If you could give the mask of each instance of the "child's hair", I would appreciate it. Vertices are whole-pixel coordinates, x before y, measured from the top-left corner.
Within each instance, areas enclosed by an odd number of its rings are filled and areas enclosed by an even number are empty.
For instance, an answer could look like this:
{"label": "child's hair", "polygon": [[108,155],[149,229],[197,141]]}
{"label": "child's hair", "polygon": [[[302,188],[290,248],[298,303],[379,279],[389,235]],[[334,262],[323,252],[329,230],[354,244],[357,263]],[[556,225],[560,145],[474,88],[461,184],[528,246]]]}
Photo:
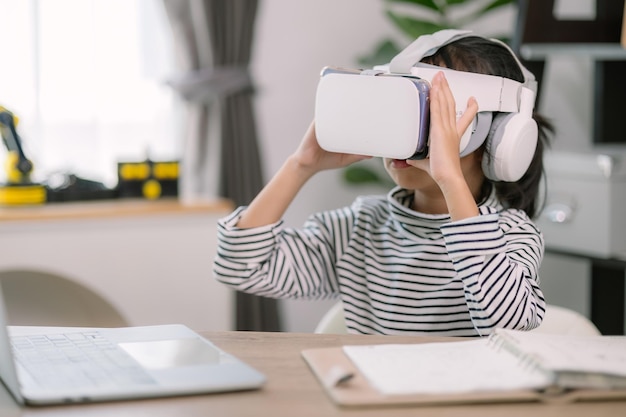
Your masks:
{"label": "child's hair", "polygon": [[[524,82],[524,75],[512,52],[499,43],[480,37],[469,36],[458,40],[442,47],[433,55],[423,59],[424,62],[457,70],[504,77],[520,82]],[[541,180],[544,173],[543,162],[544,149],[549,145],[549,134],[553,132],[553,127],[549,122],[535,112],[533,116],[539,128],[539,138],[533,159],[527,171],[518,182],[493,182],[486,178],[484,193],[494,184],[498,198],[508,207],[524,210],[531,219],[540,213],[541,207],[539,192],[541,185]],[[485,153],[483,157],[491,158],[487,153],[487,148],[483,146]]]}

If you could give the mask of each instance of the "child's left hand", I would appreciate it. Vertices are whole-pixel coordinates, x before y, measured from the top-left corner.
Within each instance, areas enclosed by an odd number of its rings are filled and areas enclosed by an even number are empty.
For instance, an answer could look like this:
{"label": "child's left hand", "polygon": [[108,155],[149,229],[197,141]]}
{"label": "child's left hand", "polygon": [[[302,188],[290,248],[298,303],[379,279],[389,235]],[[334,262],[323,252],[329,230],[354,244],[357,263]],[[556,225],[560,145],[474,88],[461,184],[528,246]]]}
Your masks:
{"label": "child's left hand", "polygon": [[460,138],[472,122],[478,111],[478,103],[473,97],[468,100],[467,109],[457,121],[455,100],[443,72],[438,72],[433,79],[430,94],[430,133],[429,168],[431,177],[441,186],[447,181],[463,177],[460,160]]}

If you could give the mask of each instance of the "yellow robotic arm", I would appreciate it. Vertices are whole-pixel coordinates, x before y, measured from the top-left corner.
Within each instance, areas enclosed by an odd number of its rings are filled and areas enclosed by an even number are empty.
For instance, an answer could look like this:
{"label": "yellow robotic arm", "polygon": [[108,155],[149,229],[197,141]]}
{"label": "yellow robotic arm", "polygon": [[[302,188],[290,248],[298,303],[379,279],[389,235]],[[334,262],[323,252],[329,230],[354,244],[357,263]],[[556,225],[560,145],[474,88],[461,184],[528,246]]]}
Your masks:
{"label": "yellow robotic arm", "polygon": [[4,107],[0,106],[0,134],[7,149],[8,153],[5,168],[8,182],[0,187],[0,204],[14,205],[19,204],[39,204],[46,202],[46,189],[41,185],[31,183],[31,174],[33,170],[33,164],[25,155],[16,127],[19,121],[15,115]]}
{"label": "yellow robotic arm", "polygon": [[0,133],[8,152],[6,164],[7,181],[12,184],[21,184],[30,182],[30,175],[33,170],[33,164],[25,155],[20,138],[17,132],[16,127],[20,120],[11,112],[0,105]]}

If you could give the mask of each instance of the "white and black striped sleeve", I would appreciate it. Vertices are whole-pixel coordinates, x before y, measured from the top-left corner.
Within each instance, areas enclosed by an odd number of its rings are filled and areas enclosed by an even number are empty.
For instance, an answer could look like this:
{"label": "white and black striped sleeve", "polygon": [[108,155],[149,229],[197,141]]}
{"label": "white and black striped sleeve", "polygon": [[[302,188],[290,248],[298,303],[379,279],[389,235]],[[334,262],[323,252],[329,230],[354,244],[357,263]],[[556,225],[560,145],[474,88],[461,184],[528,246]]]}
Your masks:
{"label": "white and black striped sleeve", "polygon": [[[236,225],[245,207],[240,207],[230,215],[218,221],[218,240],[217,253],[213,266],[214,277],[219,281],[242,291],[274,298],[307,298],[312,299],[333,297],[338,294],[338,287],[335,266],[337,253],[336,240],[343,240],[342,233],[336,235],[332,227],[323,223],[324,216],[311,217],[302,229],[285,228],[282,221],[270,225],[248,229],[237,228]],[[334,211],[348,217],[350,213],[348,209]],[[334,221],[351,222],[346,219],[340,220],[333,216]]]}
{"label": "white and black striped sleeve", "polygon": [[481,207],[481,215],[461,221],[445,224],[441,228],[449,255],[459,276],[463,281],[465,294],[472,321],[479,334],[490,334],[495,327],[501,327],[527,330],[537,327],[541,322],[545,313],[545,301],[539,286],[538,272],[544,249],[543,237],[539,231],[523,212],[516,210],[509,210],[499,213],[491,207]]}

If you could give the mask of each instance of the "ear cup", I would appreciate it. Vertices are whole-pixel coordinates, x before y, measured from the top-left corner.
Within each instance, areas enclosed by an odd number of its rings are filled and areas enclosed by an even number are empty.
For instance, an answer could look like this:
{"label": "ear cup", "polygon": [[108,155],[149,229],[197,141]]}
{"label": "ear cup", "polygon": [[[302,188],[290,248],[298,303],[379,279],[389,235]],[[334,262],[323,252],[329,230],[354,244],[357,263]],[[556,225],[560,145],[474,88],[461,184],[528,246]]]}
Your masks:
{"label": "ear cup", "polygon": [[536,122],[525,114],[515,113],[499,113],[494,116],[486,145],[486,153],[483,157],[482,164],[483,171],[487,178],[496,181],[514,182],[519,180],[526,172],[533,158],[538,138],[538,128]]}
{"label": "ear cup", "polygon": [[494,113],[490,112],[479,112],[476,116],[473,125],[470,126],[471,132],[469,140],[465,147],[461,149],[460,156],[463,157],[473,152],[481,146],[489,135]]}

